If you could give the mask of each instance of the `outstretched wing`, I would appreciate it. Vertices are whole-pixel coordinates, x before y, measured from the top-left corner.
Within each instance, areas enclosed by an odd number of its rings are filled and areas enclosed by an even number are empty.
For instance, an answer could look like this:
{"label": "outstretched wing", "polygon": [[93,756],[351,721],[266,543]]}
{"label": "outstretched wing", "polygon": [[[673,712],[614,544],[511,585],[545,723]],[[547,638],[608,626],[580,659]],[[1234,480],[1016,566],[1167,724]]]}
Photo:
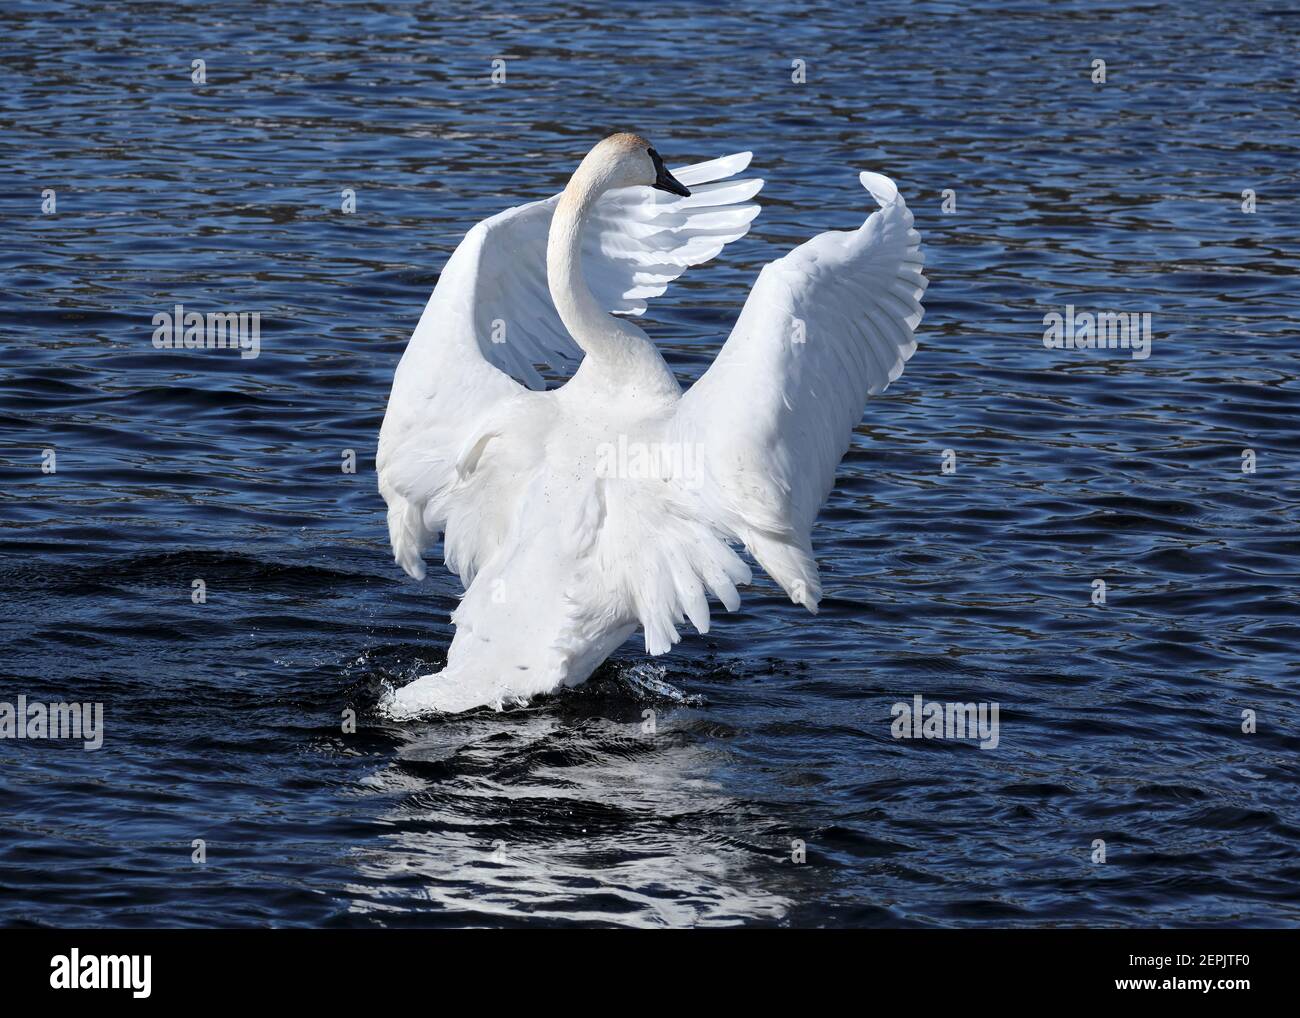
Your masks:
{"label": "outstretched wing", "polygon": [[793,600],[815,610],[822,591],[810,541],[811,526],[833,485],[835,471],[863,414],[868,395],[879,394],[898,377],[917,346],[913,334],[923,315],[920,299],[926,287],[920,241],[911,213],[890,178],[864,171],[859,178],[880,206],[858,230],[825,232],[764,267],[727,342],[713,364],[683,398],[674,424],[675,440],[701,450],[704,466],[696,494],[703,513],[726,535],[742,542]]}
{"label": "outstretched wing", "polygon": [[[641,315],[648,299],[660,295],[687,267],[712,259],[727,244],[745,235],[761,207],[750,201],[764,185],[761,179],[726,180],[747,168],[752,154],[743,152],[672,171],[693,193],[683,198],[644,186],[609,190],[598,199],[584,228],[582,264],[586,281],[596,299],[610,312]],[[552,216],[558,196],[512,209],[479,224],[485,231],[483,259],[473,315],[483,357],[536,390],[545,386],[535,364],[563,368],[580,353],[562,324],[549,293],[546,274],[546,246]]]}
{"label": "outstretched wing", "polygon": [[[551,301],[546,276],[546,239],[558,196],[501,212],[471,229],[448,261],[396,371],[377,452],[378,487],[387,502],[390,536],[396,561],[414,578],[424,577],[423,552],[445,526],[455,486],[457,458],[482,430],[486,416],[508,398],[544,385],[537,364],[561,367],[579,354]],[[761,179],[726,180],[748,167],[751,153],[741,153],[675,170],[674,175],[693,190],[685,199],[641,186],[615,190],[600,196],[585,227],[583,266],[592,293],[611,311],[638,314],[688,267],[714,257],[724,245],[744,235],[760,207],[749,201],[763,185]]]}

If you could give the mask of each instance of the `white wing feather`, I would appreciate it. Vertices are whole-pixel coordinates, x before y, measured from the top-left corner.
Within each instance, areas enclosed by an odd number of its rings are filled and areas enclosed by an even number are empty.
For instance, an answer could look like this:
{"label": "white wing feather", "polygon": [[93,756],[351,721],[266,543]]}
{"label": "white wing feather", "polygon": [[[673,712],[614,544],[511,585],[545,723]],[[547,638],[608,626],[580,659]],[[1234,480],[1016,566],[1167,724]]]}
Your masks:
{"label": "white wing feather", "polygon": [[[416,579],[425,576],[422,554],[454,513],[458,460],[480,440],[491,414],[514,397],[545,385],[536,364],[562,367],[579,353],[563,326],[549,294],[546,276],[546,239],[558,196],[507,210],[471,228],[448,261],[396,371],[376,457],[379,488],[387,503],[390,537],[396,562]],[[592,292],[611,311],[636,315],[688,267],[712,258],[728,243],[744,235],[760,207],[749,201],[762,187],[761,179],[726,180],[749,166],[748,151],[672,171],[694,191],[685,199],[641,186],[607,192],[597,202],[585,231],[583,265]],[[467,548],[461,556],[462,578],[467,580],[487,549]],[[490,544],[500,527],[486,526],[481,544]]]}
{"label": "white wing feather", "polygon": [[847,450],[869,395],[882,393],[917,348],[913,334],[923,315],[920,299],[926,287],[920,243],[911,214],[893,182],[882,175],[863,172],[860,178],[880,206],[857,231],[823,233],[764,267],[727,342],[713,364],[681,400],[675,423],[676,440],[702,449],[705,466],[697,495],[703,513],[721,532],[741,542],[793,599],[815,611],[822,589],[810,542],[810,528],[832,487],[836,467]]}

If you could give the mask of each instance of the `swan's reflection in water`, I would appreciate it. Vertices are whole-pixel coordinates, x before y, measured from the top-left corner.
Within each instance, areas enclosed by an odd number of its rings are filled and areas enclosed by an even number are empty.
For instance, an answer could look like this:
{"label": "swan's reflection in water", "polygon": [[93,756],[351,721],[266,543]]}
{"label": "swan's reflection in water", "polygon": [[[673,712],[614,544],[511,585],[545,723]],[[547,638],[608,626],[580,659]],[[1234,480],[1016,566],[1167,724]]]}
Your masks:
{"label": "swan's reflection in water", "polygon": [[[716,925],[782,919],[792,902],[771,890],[775,872],[792,864],[774,846],[775,825],[755,819],[755,809],[729,797],[715,780],[720,754],[678,724],[690,711],[658,716],[656,733],[644,733],[642,719],[566,718],[539,709],[454,719],[413,729],[392,764],[368,779],[373,789],[399,798],[398,806],[384,816],[394,830],[357,851],[355,861],[361,880],[348,888],[354,911],[424,923],[507,925],[533,921],[659,926]],[[429,903],[411,915],[412,899]]]}

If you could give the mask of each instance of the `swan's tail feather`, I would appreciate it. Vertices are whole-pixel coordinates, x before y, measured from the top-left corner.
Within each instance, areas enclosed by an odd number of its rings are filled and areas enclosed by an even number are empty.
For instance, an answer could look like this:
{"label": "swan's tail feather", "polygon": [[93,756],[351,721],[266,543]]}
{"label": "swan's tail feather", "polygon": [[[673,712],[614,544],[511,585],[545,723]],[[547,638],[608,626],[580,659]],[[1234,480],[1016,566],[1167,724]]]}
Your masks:
{"label": "swan's tail feather", "polygon": [[466,674],[460,669],[449,667],[439,672],[424,675],[403,687],[391,691],[380,702],[379,709],[382,714],[394,720],[407,720],[443,713],[457,713],[486,706],[498,711],[509,705],[525,702],[524,698],[513,694],[502,684],[482,676],[476,678]]}

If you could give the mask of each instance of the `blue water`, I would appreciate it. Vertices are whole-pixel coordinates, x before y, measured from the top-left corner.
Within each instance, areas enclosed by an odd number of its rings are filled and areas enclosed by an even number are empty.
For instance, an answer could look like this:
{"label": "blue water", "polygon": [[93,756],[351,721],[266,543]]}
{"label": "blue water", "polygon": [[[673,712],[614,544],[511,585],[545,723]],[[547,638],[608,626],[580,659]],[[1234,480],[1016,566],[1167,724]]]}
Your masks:
{"label": "blue water", "polygon": [[[0,925],[1295,925],[1300,919],[1297,333],[1300,329],[1297,72],[1300,13],[1277,4],[1051,2],[694,5],[41,3],[0,7],[1,252],[0,323],[0,699],[101,701],[104,747],[0,739]],[[813,619],[762,578],[706,638],[692,634],[650,674],[635,637],[585,687],[511,711],[397,725],[374,714],[383,689],[440,665],[458,582],[439,567],[415,584],[392,565],[372,456],[393,370],[443,263],[464,230],[505,207],[556,192],[591,143],[620,128],[643,132],[672,166],[746,148],[767,184],[753,232],[654,301],[643,322],[685,384],[707,367],[762,264],[823,229],[855,227],[868,209],[858,169],[893,175],[917,216],[931,280],[919,349],[902,379],[870,405],[814,536],[828,595]],[[261,356],[154,350],[151,317],[179,302],[194,310],[261,312]],[[1152,314],[1152,355],[1045,349],[1043,315],[1066,308]],[[892,738],[892,704],[928,700],[999,703],[999,746]],[[506,84],[490,83],[493,58],[506,59]]]}

